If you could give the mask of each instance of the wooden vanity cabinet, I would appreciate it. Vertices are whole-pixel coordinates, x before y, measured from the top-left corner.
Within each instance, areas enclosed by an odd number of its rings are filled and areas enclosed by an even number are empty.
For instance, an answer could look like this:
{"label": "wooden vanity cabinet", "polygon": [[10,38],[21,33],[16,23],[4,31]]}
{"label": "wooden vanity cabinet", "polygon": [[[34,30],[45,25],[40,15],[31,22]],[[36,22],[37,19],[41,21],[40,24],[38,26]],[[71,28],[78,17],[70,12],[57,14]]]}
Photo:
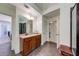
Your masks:
{"label": "wooden vanity cabinet", "polygon": [[28,54],[31,50],[31,44],[30,46],[31,42],[30,40],[32,39],[29,38],[25,39],[27,38],[23,39],[20,39],[20,51],[22,52],[19,52],[23,55],[24,55]]}
{"label": "wooden vanity cabinet", "polygon": [[31,39],[29,38],[25,39],[24,38],[23,47],[23,54],[24,52],[23,56],[24,55],[28,54],[31,50],[31,44],[30,46],[31,42]]}
{"label": "wooden vanity cabinet", "polygon": [[31,38],[31,48],[33,51],[36,47],[36,36],[32,37]]}
{"label": "wooden vanity cabinet", "polygon": [[40,41],[41,37],[40,35],[36,37],[36,48],[40,46],[41,40]]}
{"label": "wooden vanity cabinet", "polygon": [[35,49],[41,45],[41,35],[35,35],[37,36],[33,36],[26,38],[22,39],[21,37],[20,41],[20,45],[21,55],[27,55],[28,54]]}

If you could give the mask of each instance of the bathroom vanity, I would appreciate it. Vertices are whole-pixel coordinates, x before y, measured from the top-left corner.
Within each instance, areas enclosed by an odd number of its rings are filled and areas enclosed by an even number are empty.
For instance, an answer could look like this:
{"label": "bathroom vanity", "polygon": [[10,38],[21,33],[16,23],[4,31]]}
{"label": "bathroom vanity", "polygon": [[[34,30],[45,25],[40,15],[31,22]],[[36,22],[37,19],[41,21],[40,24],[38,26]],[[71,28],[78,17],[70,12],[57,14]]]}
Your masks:
{"label": "bathroom vanity", "polygon": [[35,49],[39,47],[41,44],[41,34],[31,34],[27,35],[23,34],[24,35],[20,35],[20,49],[21,53],[20,51],[21,55],[27,55]]}

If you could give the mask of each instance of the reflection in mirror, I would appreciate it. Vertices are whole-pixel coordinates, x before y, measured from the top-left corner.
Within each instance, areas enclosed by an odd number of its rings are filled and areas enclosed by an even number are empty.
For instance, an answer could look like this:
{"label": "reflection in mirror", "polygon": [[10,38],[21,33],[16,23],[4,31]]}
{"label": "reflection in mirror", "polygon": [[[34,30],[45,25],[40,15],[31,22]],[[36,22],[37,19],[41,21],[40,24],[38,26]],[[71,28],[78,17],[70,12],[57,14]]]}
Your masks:
{"label": "reflection in mirror", "polygon": [[32,20],[30,20],[23,16],[19,15],[19,34],[31,34],[32,32],[32,26],[33,28],[32,24]]}

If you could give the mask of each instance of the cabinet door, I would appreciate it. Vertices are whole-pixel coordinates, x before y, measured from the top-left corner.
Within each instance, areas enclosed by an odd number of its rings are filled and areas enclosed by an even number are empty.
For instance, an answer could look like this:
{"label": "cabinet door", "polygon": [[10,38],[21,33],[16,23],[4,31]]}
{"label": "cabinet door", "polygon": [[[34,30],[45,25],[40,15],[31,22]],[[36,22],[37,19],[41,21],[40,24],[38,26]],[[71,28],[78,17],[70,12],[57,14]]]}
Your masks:
{"label": "cabinet door", "polygon": [[31,48],[33,51],[36,47],[36,41],[35,37],[32,37],[31,42]]}
{"label": "cabinet door", "polygon": [[41,36],[39,34],[36,38],[36,47],[39,47],[41,43]]}
{"label": "cabinet door", "polygon": [[23,45],[23,49],[24,55],[26,55],[31,51],[30,40],[28,37],[26,40],[25,38]]}

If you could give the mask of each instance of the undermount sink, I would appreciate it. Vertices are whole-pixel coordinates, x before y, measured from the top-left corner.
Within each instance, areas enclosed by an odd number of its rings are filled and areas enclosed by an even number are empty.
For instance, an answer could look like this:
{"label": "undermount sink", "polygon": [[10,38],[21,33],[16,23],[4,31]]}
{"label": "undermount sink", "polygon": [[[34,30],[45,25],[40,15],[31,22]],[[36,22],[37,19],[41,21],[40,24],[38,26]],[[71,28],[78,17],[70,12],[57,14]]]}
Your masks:
{"label": "undermount sink", "polygon": [[30,35],[26,33],[25,33],[25,35]]}

